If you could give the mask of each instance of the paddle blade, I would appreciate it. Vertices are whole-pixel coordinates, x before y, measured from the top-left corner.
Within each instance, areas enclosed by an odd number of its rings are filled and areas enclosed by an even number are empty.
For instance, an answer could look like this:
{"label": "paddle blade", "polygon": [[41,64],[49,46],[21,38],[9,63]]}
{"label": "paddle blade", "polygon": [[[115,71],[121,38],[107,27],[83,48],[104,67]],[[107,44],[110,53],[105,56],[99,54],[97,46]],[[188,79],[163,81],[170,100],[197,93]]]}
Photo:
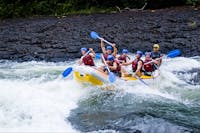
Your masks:
{"label": "paddle blade", "polygon": [[67,77],[72,71],[73,70],[72,67],[70,67],[66,69],[62,74],[63,77]]}
{"label": "paddle blade", "polygon": [[97,59],[101,59],[101,53],[96,53],[95,59],[96,58]]}
{"label": "paddle blade", "polygon": [[116,81],[116,77],[114,73],[113,72],[109,72],[109,76],[108,74],[109,78],[108,76],[110,82],[112,83]]}
{"label": "paddle blade", "polygon": [[177,50],[170,51],[167,56],[168,57],[172,58],[175,57],[179,56],[181,53],[179,49],[175,49]]}
{"label": "paddle blade", "polygon": [[92,31],[90,34],[91,38],[95,39],[99,38],[99,36],[96,32]]}

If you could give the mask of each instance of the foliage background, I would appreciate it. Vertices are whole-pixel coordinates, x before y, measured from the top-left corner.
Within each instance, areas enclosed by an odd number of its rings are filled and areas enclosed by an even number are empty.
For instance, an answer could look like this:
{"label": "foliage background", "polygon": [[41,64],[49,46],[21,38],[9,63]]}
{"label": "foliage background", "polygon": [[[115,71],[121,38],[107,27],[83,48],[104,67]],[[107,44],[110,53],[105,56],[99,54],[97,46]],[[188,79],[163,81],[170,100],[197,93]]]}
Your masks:
{"label": "foliage background", "polygon": [[147,8],[161,8],[173,6],[186,5],[193,5],[195,6],[200,4],[200,0],[27,0],[0,0],[0,18],[24,17],[36,15],[55,15],[55,16],[71,14],[85,14],[97,12],[102,12],[102,13],[106,12],[117,11],[117,7],[121,9],[126,8],[124,7],[135,8],[141,8],[146,2],[147,4]]}

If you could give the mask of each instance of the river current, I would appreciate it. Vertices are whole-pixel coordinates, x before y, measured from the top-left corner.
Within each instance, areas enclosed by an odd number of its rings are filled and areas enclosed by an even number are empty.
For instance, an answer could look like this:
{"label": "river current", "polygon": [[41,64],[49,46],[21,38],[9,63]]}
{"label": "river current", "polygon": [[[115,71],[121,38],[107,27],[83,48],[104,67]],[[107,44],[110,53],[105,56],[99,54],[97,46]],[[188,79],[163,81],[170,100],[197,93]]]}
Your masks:
{"label": "river current", "polygon": [[47,62],[35,62],[35,61],[19,63],[5,60],[0,60],[0,132],[56,132],[122,132],[163,133],[179,133],[200,132],[200,56],[187,58],[181,57],[165,60],[160,68],[161,76],[151,82],[148,88],[138,81],[130,82],[120,81],[113,84],[115,89],[111,91],[105,90],[101,87],[89,86],[83,86],[74,81],[72,74],[67,78],[62,78],[61,74],[67,67],[76,65],[77,61],[53,63]]}

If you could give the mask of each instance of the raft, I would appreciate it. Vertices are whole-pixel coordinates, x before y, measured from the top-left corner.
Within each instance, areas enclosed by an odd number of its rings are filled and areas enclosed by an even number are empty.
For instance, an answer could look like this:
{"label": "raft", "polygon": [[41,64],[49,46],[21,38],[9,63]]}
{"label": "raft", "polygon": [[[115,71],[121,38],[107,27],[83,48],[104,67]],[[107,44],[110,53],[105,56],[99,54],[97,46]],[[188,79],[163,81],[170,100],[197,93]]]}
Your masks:
{"label": "raft", "polygon": [[[110,83],[108,79],[108,75],[98,70],[96,69],[98,68],[86,66],[78,66],[74,68],[73,76],[76,81],[83,84],[88,84],[96,86],[102,86],[102,85]],[[122,78],[118,78],[117,80],[119,79],[127,81],[134,81],[139,79],[132,77],[120,77]],[[141,79],[145,80],[154,79],[154,77],[152,76],[146,76],[144,75],[140,77]]]}
{"label": "raft", "polygon": [[84,66],[78,66],[74,68],[74,72],[73,75],[75,80],[81,83],[85,84],[98,85],[100,86],[106,83],[109,83],[107,74],[103,73],[99,71],[94,67]]}

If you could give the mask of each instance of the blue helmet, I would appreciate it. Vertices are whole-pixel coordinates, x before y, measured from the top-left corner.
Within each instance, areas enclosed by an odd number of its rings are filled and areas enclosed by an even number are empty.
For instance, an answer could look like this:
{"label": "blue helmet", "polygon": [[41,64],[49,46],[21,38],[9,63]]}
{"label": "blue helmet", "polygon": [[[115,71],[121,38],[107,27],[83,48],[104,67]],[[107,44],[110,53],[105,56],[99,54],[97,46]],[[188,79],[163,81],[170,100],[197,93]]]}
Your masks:
{"label": "blue helmet", "polygon": [[106,50],[113,50],[112,46],[108,46],[107,45]]}
{"label": "blue helmet", "polygon": [[135,53],[140,55],[140,57],[142,57],[143,53],[142,51],[138,51]]}
{"label": "blue helmet", "polygon": [[87,52],[88,50],[88,49],[84,47],[79,50]]}
{"label": "blue helmet", "polygon": [[112,61],[114,60],[114,56],[112,55],[108,55],[107,60]]}
{"label": "blue helmet", "polygon": [[122,53],[126,53],[127,55],[128,51],[127,49],[123,49],[122,52]]}
{"label": "blue helmet", "polygon": [[145,52],[145,56],[148,55],[150,55],[151,58],[152,54],[151,52]]}

